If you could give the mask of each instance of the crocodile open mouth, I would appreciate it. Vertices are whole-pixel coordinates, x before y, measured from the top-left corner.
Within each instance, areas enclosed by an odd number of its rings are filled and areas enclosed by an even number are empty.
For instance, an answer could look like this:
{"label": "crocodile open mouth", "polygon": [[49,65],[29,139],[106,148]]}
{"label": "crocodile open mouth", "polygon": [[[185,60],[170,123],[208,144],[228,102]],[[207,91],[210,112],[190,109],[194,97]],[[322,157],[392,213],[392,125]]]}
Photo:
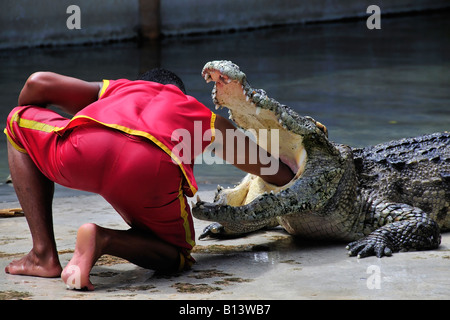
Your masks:
{"label": "crocodile open mouth", "polygon": [[322,134],[326,131],[325,127],[308,117],[301,117],[289,108],[268,97],[265,91],[261,89],[253,89],[248,82],[244,73],[240,71],[238,66],[228,61],[214,61],[206,64],[201,73],[207,82],[215,81],[215,85],[212,92],[212,98],[217,109],[224,107],[229,109],[230,119],[241,129],[252,132],[256,140],[257,144],[282,161],[295,173],[295,177],[286,185],[279,187],[266,182],[258,176],[249,175],[235,188],[223,190],[220,186],[214,202],[218,204],[226,204],[232,206],[241,206],[249,203],[259,196],[266,193],[277,193],[291,186],[294,181],[302,176],[308,159],[308,155],[303,142],[303,135],[309,130],[322,130]]}
{"label": "crocodile open mouth", "polygon": [[192,213],[195,218],[214,222],[205,229],[200,238],[213,234],[244,234],[271,225],[277,225],[282,218],[299,211],[311,212],[325,205],[334,194],[343,171],[340,167],[340,151],[328,140],[326,127],[309,117],[301,116],[288,107],[267,96],[264,90],[252,88],[248,82],[245,75],[238,66],[228,61],[213,61],[207,63],[201,73],[207,82],[214,81],[215,85],[212,92],[212,99],[217,108],[225,107],[229,109],[230,119],[243,130],[251,130],[258,145],[283,162],[295,173],[294,178],[284,186],[271,185],[257,175],[249,174],[234,188],[223,189],[220,185],[212,203],[204,202],[199,197],[192,207]]}

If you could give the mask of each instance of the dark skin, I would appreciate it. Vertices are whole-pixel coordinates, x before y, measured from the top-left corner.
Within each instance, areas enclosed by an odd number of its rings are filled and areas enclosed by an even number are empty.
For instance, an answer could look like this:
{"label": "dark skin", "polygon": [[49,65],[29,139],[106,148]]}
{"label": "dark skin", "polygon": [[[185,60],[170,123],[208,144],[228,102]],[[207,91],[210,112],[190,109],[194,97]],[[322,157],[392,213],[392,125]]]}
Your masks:
{"label": "dark skin", "polygon": [[71,115],[74,115],[88,105],[96,101],[102,86],[102,82],[89,82],[74,78],[50,72],[38,72],[33,74],[29,77],[20,93],[18,100],[18,105],[33,105],[42,106],[53,105],[58,107],[65,112]]}
{"label": "dark skin", "polygon": [[[53,231],[52,210],[52,204],[54,188],[54,183],[42,174],[28,155],[17,150],[8,142],[8,159],[15,190],[27,220],[33,240],[33,246],[30,252],[21,259],[11,262],[5,269],[6,273],[47,277],[61,277],[66,283],[74,273],[70,267],[76,266],[80,273],[80,288],[91,290],[95,289],[89,279],[89,273],[98,258],[104,254],[109,254],[120,257],[140,266],[154,270],[175,271],[179,262],[179,250],[175,247],[144,231],[131,228],[127,231],[108,229],[92,224],[86,224],[80,227],[78,231],[75,251],[73,257],[63,271],[59,260]],[[49,72],[39,72],[30,76],[20,93],[18,101],[18,105],[56,106],[68,114],[73,115],[88,105],[97,100],[102,87],[102,82],[90,82]],[[289,182],[293,177],[292,171],[280,161],[278,175],[261,176],[265,181],[277,185],[283,185]],[[227,129],[236,129],[232,124],[221,116],[217,116],[215,123],[215,128],[223,133],[224,138]],[[268,166],[259,162],[255,164],[236,164],[239,169],[258,175],[262,167]],[[253,142],[246,137],[247,147]],[[225,138],[222,146],[228,145]],[[226,151],[221,156],[226,157]],[[244,156],[248,160],[248,153]]]}

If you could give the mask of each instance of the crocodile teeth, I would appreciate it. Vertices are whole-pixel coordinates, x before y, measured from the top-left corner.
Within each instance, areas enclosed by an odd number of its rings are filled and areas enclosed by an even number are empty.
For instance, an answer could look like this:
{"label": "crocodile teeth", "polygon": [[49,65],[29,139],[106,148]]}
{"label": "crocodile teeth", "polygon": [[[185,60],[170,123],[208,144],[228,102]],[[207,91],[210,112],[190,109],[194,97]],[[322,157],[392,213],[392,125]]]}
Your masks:
{"label": "crocodile teeth", "polygon": [[212,79],[209,73],[205,73],[204,78],[207,83],[211,82],[212,80]]}
{"label": "crocodile teeth", "polygon": [[222,74],[220,75],[219,76],[220,81],[226,84],[227,84],[231,83],[232,79],[231,79],[227,76]]}

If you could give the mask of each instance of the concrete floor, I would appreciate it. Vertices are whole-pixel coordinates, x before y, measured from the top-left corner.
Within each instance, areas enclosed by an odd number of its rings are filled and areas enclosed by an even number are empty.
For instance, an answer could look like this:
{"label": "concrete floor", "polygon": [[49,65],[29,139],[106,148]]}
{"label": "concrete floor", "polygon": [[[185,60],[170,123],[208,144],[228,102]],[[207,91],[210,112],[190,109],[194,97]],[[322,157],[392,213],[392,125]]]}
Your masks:
{"label": "concrete floor", "polygon": [[[45,279],[34,277],[9,275],[2,271],[10,261],[28,252],[31,246],[31,237],[24,217],[0,218],[0,299],[60,300],[159,299],[191,300],[204,299],[230,300],[253,299],[283,300],[288,299],[450,299],[450,233],[444,234],[439,249],[430,251],[396,253],[392,257],[379,259],[374,257],[359,259],[348,257],[343,243],[316,243],[296,240],[280,229],[253,234],[241,239],[223,240],[198,240],[193,255],[197,261],[191,271],[171,276],[158,276],[154,272],[133,265],[123,260],[107,256],[100,259],[92,271],[91,280],[97,289],[92,292],[69,291],[60,279]],[[54,204],[54,221],[57,244],[63,266],[70,260],[74,248],[77,229],[82,223],[93,222],[109,228],[127,228],[124,222],[101,197],[88,195],[69,198],[56,198]],[[208,224],[202,221],[195,221],[197,234]],[[213,194],[209,192],[200,192],[202,199],[210,200]],[[3,203],[0,207],[5,208],[17,207],[18,203]]]}

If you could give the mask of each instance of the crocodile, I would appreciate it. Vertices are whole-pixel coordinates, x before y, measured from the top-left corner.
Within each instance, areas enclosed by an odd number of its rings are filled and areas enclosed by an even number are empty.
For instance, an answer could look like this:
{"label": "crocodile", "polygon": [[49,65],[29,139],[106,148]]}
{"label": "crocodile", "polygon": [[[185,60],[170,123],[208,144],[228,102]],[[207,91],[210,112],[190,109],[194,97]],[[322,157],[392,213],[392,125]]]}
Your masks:
{"label": "crocodile", "polygon": [[389,256],[398,251],[436,249],[441,243],[441,232],[450,230],[450,136],[448,132],[437,133],[399,140],[363,148],[356,148],[329,141],[327,127],[308,116],[301,116],[290,108],[269,97],[264,90],[252,88],[246,76],[235,63],[223,60],[207,62],[202,71],[202,75],[207,82],[214,82],[212,97],[216,109],[226,107],[233,122],[243,130],[253,129],[257,143],[261,145],[262,137],[258,136],[259,129],[278,130],[279,150],[270,150],[271,144],[263,143],[268,152],[277,152],[279,159],[289,166],[296,175],[289,183],[281,187],[269,184],[257,176],[248,173],[235,188],[223,188],[219,186],[212,202],[206,202],[198,198],[192,205],[192,213],[195,218],[212,222],[203,231],[199,238],[214,237],[242,236],[261,229],[282,226],[290,235],[313,239],[328,239],[347,242],[348,255],[360,258],[371,256]]}

